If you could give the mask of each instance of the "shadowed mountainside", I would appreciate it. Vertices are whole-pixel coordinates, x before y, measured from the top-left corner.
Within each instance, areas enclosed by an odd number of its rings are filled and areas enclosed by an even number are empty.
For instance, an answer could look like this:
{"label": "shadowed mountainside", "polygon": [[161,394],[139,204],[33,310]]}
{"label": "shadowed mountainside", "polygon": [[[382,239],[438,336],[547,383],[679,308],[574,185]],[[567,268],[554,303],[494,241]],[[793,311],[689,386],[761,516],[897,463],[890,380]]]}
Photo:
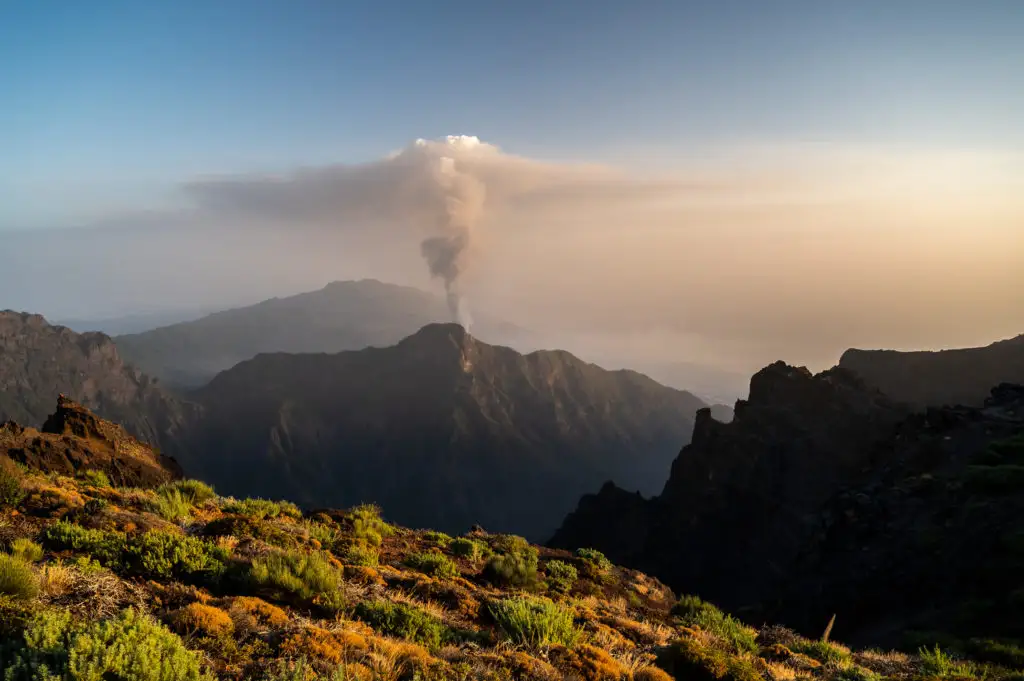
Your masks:
{"label": "shadowed mountainside", "polygon": [[893,399],[920,407],[964,404],[979,407],[989,394],[990,389],[1001,382],[1024,383],[1024,334],[1014,338],[996,342],[984,347],[936,351],[905,352],[886,350],[866,350],[850,349],[843,353],[838,366],[857,373],[867,384],[877,388]]}
{"label": "shadowed mountainside", "polygon": [[453,324],[429,325],[396,345],[328,355],[263,354],[221,374],[194,395],[206,411],[184,468],[234,493],[286,496],[309,505],[346,505],[370,500],[382,504],[402,523],[458,531],[478,522],[490,528],[539,536],[554,529],[584,491],[612,478],[625,487],[651,493],[662,485],[679,442],[689,439],[695,411],[706,405],[691,394],[667,388],[630,370],[609,372],[559,350],[522,355],[509,348],[484,344]]}

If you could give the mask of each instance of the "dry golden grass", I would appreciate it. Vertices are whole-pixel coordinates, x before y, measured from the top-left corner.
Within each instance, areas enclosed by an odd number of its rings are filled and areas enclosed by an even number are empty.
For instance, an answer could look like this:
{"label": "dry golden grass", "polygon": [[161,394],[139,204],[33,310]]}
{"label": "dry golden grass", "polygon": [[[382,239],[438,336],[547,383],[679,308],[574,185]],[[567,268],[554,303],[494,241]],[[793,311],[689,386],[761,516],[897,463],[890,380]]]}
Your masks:
{"label": "dry golden grass", "polygon": [[44,598],[58,598],[68,593],[73,587],[78,577],[77,571],[73,568],[58,561],[40,565],[38,572],[40,592]]}

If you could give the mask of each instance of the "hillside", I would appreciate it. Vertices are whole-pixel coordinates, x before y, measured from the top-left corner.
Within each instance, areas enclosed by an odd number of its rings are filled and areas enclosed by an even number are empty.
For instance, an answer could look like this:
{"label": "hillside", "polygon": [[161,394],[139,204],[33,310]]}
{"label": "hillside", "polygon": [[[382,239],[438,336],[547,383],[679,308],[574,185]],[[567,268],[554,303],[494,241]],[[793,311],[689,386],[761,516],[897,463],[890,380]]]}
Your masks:
{"label": "hillside", "polygon": [[902,352],[887,350],[866,350],[850,349],[843,353],[838,366],[855,372],[870,385],[879,389],[895,400],[908,403],[918,407],[952,405],[981,406],[993,386],[1004,381],[1024,383],[1024,334],[1014,338],[993,343],[984,347],[937,351]]}
{"label": "hillside", "polygon": [[[114,487],[94,471],[79,469],[75,478],[51,469],[16,471],[0,454],[0,667],[10,681],[66,679],[70,681],[199,681],[255,679],[262,681],[560,680],[617,681],[725,680],[730,681],[880,681],[884,679],[976,679],[1012,681],[1024,672],[1024,652],[1009,645],[980,649],[961,660],[938,648],[912,655],[874,650],[854,651],[834,641],[803,638],[779,626],[747,627],[695,596],[678,597],[654,578],[616,566],[592,549],[562,551],[529,545],[522,538],[476,531],[461,537],[406,529],[386,522],[374,506],[303,514],[291,503],[224,497],[200,481],[181,480],[154,487]],[[78,450],[91,446],[72,431],[64,436]]]}
{"label": "hillside", "polygon": [[42,316],[9,311],[0,311],[0,421],[13,420],[30,427],[41,427],[59,394],[64,394],[104,417],[123,425],[129,433],[174,454],[192,413],[191,408],[178,402],[146,375],[123,361],[115,345],[108,336],[100,333],[78,334],[64,327],[49,324]]}
{"label": "hillside", "polygon": [[752,378],[750,400],[738,402],[732,424],[716,423],[706,411],[699,412],[691,444],[681,450],[662,495],[648,502],[608,484],[598,494],[585,496],[550,542],[552,546],[592,545],[616,560],[698,593],[756,621],[781,621],[812,633],[833,613],[840,613],[835,632],[843,637],[890,641],[910,629],[939,631],[962,638],[1019,637],[1024,633],[1007,624],[1015,619],[992,604],[1017,588],[1021,557],[1017,544],[1024,493],[1013,452],[980,468],[973,467],[1024,428],[1024,405],[1019,388],[997,388],[984,408],[944,408],[912,416],[840,368],[817,375],[779,363],[762,370]]}
{"label": "hillside", "polygon": [[[124,357],[151,375],[177,387],[192,388],[203,385],[219,372],[262,353],[330,353],[367,347],[392,345],[427,324],[449,320],[451,315],[446,302],[438,296],[413,288],[383,283],[375,280],[333,282],[320,290],[283,298],[273,298],[255,305],[214,313],[193,321],[175,324],[141,333],[117,336],[115,340]],[[515,327],[482,317],[474,329],[482,337],[505,341],[516,333]]]}
{"label": "hillside", "polygon": [[688,393],[669,389],[633,371],[609,372],[557,350],[522,355],[508,348],[484,344],[453,324],[429,325],[392,347],[319,355],[264,354],[221,374],[194,396],[204,406],[205,416],[183,465],[190,473],[205,478],[231,493],[287,496],[307,506],[337,506],[373,501],[384,505],[398,522],[459,532],[477,522],[492,530],[512,531],[536,537],[550,533],[583,492],[611,479],[628,488],[652,493],[662,486],[678,444],[689,439],[695,411],[705,404]]}

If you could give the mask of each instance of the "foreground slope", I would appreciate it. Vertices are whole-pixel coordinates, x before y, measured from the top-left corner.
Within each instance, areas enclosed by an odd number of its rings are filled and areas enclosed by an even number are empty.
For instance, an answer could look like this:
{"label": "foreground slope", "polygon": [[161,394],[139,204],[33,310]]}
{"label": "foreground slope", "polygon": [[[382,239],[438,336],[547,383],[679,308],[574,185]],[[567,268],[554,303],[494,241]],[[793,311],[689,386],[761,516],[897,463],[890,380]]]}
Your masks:
{"label": "foreground slope", "polygon": [[490,529],[513,530],[538,538],[553,530],[583,492],[612,478],[625,487],[652,493],[662,485],[679,442],[689,439],[695,411],[706,405],[693,395],[664,387],[633,371],[606,371],[558,350],[522,355],[508,348],[483,344],[455,324],[430,325],[392,347],[324,355],[262,355],[223,373],[194,396],[204,405],[205,418],[193,441],[193,453],[182,462],[186,469],[232,493],[288,496],[305,505],[346,505],[366,501],[381,503],[400,522],[458,532],[477,522]]}
{"label": "foreground slope", "polygon": [[[153,488],[112,487],[96,473],[79,469],[75,478],[50,470],[15,471],[0,455],[0,667],[8,680],[211,681],[215,679],[440,681],[444,679],[630,681],[702,680],[755,681],[874,681],[882,679],[950,678],[1012,681],[1024,672],[1024,653],[1008,645],[973,652],[933,649],[918,654],[858,652],[828,640],[809,640],[779,626],[747,627],[694,596],[678,598],[655,578],[613,565],[595,550],[561,551],[529,545],[519,537],[478,532],[454,538],[434,531],[412,531],[386,523],[372,506],[304,514],[287,502],[225,498],[197,480],[178,481]],[[90,446],[71,431],[66,440],[79,450]]]}
{"label": "foreground slope", "polygon": [[850,349],[843,353],[838,365],[857,374],[868,384],[879,389],[895,400],[908,403],[918,407],[964,404],[979,407],[988,395],[991,388],[1001,382],[1024,383],[1024,334],[1014,338],[996,342],[984,347],[937,351],[923,351],[905,352],[885,350],[866,350]]}
{"label": "foreground slope", "polygon": [[110,338],[100,333],[78,334],[64,327],[49,324],[42,316],[9,311],[0,311],[0,421],[13,420],[25,426],[40,427],[49,414],[54,400],[62,393],[109,419],[122,425],[133,435],[173,454],[192,412],[168,394],[142,372],[124,362]]}
{"label": "foreground slope", "polygon": [[[116,342],[124,356],[150,374],[178,387],[196,387],[204,384],[219,372],[262,353],[284,352],[295,353],[336,352],[374,346],[392,345],[427,324],[450,319],[451,314],[445,301],[439,297],[418,289],[370,280],[333,282],[320,290],[287,297],[270,299],[255,305],[214,313],[193,321],[175,324],[141,333],[117,336]],[[486,337],[504,338],[516,330],[510,325],[491,322],[483,318],[476,331]]]}

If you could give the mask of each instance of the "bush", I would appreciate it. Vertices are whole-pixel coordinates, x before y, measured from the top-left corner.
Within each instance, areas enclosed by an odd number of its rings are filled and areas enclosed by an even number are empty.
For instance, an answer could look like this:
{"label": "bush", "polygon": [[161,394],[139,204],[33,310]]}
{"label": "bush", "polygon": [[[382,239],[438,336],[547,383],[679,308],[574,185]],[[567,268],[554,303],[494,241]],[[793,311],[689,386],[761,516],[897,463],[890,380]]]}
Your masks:
{"label": "bush", "polygon": [[211,486],[201,481],[193,479],[187,479],[173,481],[160,486],[157,490],[158,495],[169,494],[176,491],[185,501],[191,505],[196,505],[201,504],[216,497],[216,493]]}
{"label": "bush", "polygon": [[321,547],[329,549],[333,548],[341,538],[341,533],[336,526],[322,522],[314,521],[307,521],[305,525],[310,537],[318,542]]}
{"label": "bush", "polygon": [[33,598],[38,594],[39,588],[38,581],[28,562],[21,558],[0,553],[0,594],[5,594],[21,600],[28,600]]}
{"label": "bush", "polygon": [[545,566],[545,572],[547,576],[548,589],[558,593],[568,593],[576,582],[578,578],[578,572],[574,566],[563,561],[555,560],[551,560]]}
{"label": "bush", "polygon": [[425,531],[422,536],[424,540],[436,544],[442,548],[447,548],[452,541],[452,537],[445,533],[431,530],[429,531]]}
{"label": "bush", "polygon": [[679,619],[684,626],[696,626],[723,639],[732,645],[736,652],[757,652],[758,647],[755,641],[756,632],[732,617],[725,614],[712,604],[702,601],[699,597],[691,595],[684,595],[672,609],[671,613]]}
{"label": "bush", "polygon": [[221,509],[226,513],[233,513],[261,519],[270,519],[282,516],[298,519],[302,517],[301,510],[293,503],[286,501],[275,501],[259,498],[248,498],[243,500],[231,500]]}
{"label": "bush", "polygon": [[67,611],[47,610],[33,618],[24,633],[24,639],[7,651],[0,651],[0,667],[5,670],[7,681],[32,681],[64,679],[71,681],[90,681],[100,679],[110,679],[118,681],[213,681],[213,677],[202,671],[199,655],[186,649],[178,637],[151,619],[132,610],[124,611],[114,618],[90,623],[74,623]]}
{"label": "bush", "polygon": [[318,596],[332,597],[337,594],[341,581],[341,576],[331,564],[328,556],[323,553],[304,554],[296,552],[277,552],[255,560],[250,569],[251,579],[258,585],[271,587],[294,594],[304,599],[312,599]]}
{"label": "bush", "polygon": [[376,601],[362,601],[356,606],[355,613],[358,618],[368,623],[380,633],[420,643],[430,648],[438,648],[443,643],[451,641],[454,636],[450,629],[442,622],[428,613],[411,605],[382,600]]}
{"label": "bush", "polygon": [[378,563],[378,552],[376,548],[363,543],[356,543],[349,546],[345,553],[345,562],[350,565],[370,567],[375,567]]}
{"label": "bush", "polygon": [[91,469],[84,471],[81,475],[81,479],[88,485],[98,488],[107,488],[111,487],[111,483],[106,473],[102,470]]}
{"label": "bush", "polygon": [[595,549],[589,548],[581,548],[576,551],[577,557],[581,559],[598,573],[605,573],[612,569],[612,564],[606,556],[601,552]]}
{"label": "bush", "polygon": [[35,542],[26,538],[18,538],[12,542],[9,552],[12,556],[20,558],[30,563],[36,562],[42,559],[43,555],[43,548]]}
{"label": "bush", "polygon": [[511,640],[516,643],[536,647],[558,644],[571,647],[575,644],[581,633],[575,626],[572,612],[546,599],[539,599],[516,597],[501,600],[490,604],[489,609],[496,622]]}
{"label": "bush", "polygon": [[449,559],[441,553],[431,552],[413,554],[405,558],[404,564],[431,576],[443,578],[454,578],[460,574],[457,566]]}
{"label": "bush", "polygon": [[394,535],[396,530],[381,518],[380,508],[372,504],[365,504],[350,509],[345,518],[351,523],[354,536],[357,540],[363,541],[374,546],[379,546],[382,542],[382,538]]}
{"label": "bush", "polygon": [[448,546],[453,555],[474,561],[478,560],[485,555],[489,551],[489,547],[482,543],[468,538],[454,538]]}
{"label": "bush", "polygon": [[162,489],[151,503],[150,510],[169,522],[181,522],[186,521],[190,518],[193,507],[184,494],[176,489]]}
{"label": "bush", "polygon": [[59,548],[79,551],[97,559],[105,567],[132,572],[152,577],[166,578],[173,577],[218,577],[224,572],[229,555],[226,550],[199,538],[160,531],[151,531],[130,537],[120,532],[89,529],[64,521],[58,521],[44,531],[45,540]]}
{"label": "bush", "polygon": [[26,495],[22,485],[23,476],[14,463],[10,459],[5,456],[0,455],[0,505],[18,506],[22,502]]}
{"label": "bush", "polygon": [[821,640],[800,640],[791,643],[789,647],[791,651],[803,654],[824,664],[840,665],[849,663],[852,658],[849,651],[836,644]]}
{"label": "bush", "polygon": [[921,647],[919,654],[922,666],[926,674],[939,677],[973,677],[971,664],[957,661],[943,651],[937,645],[932,649]]}
{"label": "bush", "polygon": [[131,538],[127,543],[125,553],[129,570],[149,576],[162,578],[203,576],[217,578],[224,573],[229,555],[226,550],[210,542],[194,537],[159,531],[149,531]]}
{"label": "bush", "polygon": [[677,679],[691,679],[695,681],[763,681],[763,678],[747,657],[738,656],[721,649],[705,645],[693,638],[682,638],[662,650],[660,654],[659,664]]}
{"label": "bush", "polygon": [[500,553],[489,560],[482,572],[483,576],[491,582],[497,585],[520,587],[533,587],[537,581],[538,551],[521,537],[510,535],[506,535],[495,539],[493,548]]}
{"label": "bush", "polygon": [[183,634],[192,635],[199,635],[213,638],[217,638],[231,634],[234,628],[233,621],[228,613],[217,607],[196,602],[189,605],[173,613],[170,618],[175,630]]}

